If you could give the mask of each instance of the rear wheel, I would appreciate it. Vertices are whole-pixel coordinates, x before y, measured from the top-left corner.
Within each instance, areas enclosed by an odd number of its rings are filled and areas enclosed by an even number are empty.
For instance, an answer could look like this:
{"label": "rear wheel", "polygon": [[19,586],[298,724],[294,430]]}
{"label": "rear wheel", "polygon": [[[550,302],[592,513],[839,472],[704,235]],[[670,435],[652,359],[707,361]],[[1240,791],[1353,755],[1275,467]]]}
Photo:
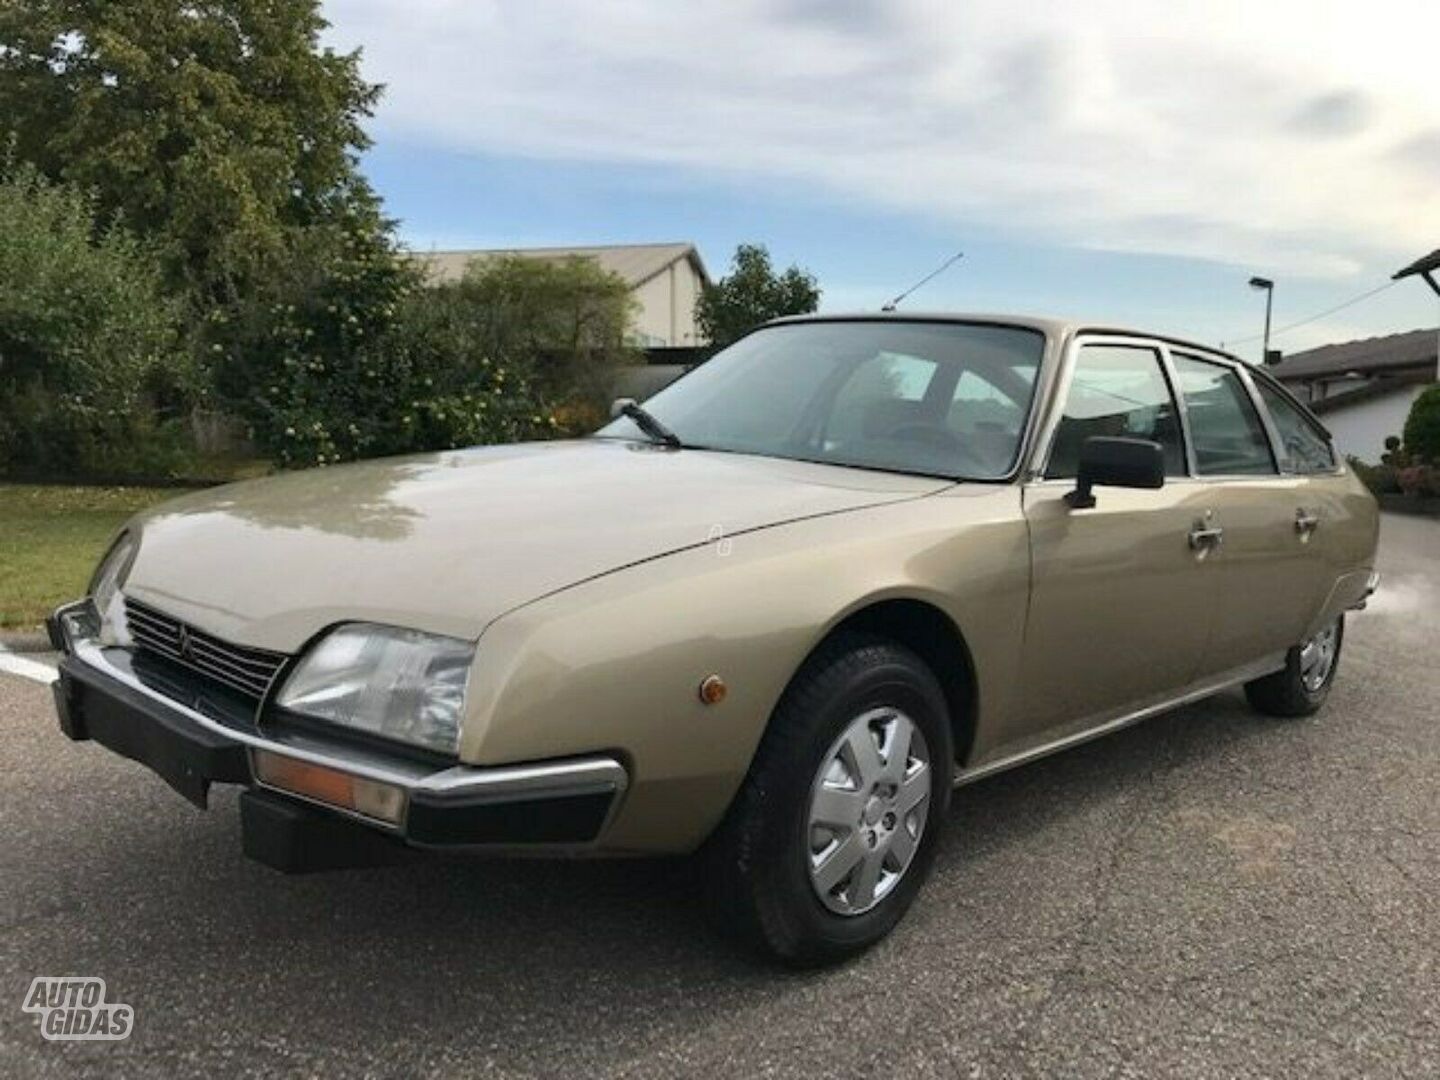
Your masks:
{"label": "rear wheel", "polygon": [[765,951],[794,964],[830,963],[861,951],[885,936],[905,913],[925,878],[948,807],[951,787],[952,742],[944,696],[932,672],[915,654],[894,643],[870,636],[845,635],[824,646],[798,673],[774,714],[742,789],[711,845],[712,896],[722,923]]}
{"label": "rear wheel", "polygon": [[1324,704],[1337,671],[1344,634],[1344,619],[1342,614],[1311,638],[1287,652],[1285,668],[1273,674],[1246,684],[1245,689],[1247,697],[1253,707],[1270,715],[1285,717],[1298,717],[1313,714]]}

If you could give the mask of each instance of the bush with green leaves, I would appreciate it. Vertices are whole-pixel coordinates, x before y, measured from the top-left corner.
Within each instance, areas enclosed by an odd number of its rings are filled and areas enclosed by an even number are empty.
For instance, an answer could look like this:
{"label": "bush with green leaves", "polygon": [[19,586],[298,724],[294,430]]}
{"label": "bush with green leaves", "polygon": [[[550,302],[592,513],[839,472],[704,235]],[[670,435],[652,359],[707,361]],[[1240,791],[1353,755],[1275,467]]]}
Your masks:
{"label": "bush with green leaves", "polygon": [[1376,465],[1372,465],[1351,454],[1347,460],[1352,469],[1370,491],[1375,495],[1394,494],[1401,492],[1397,467],[1387,462]]}
{"label": "bush with green leaves", "polygon": [[223,404],[245,419],[257,444],[284,468],[322,465],[374,456],[516,440],[548,433],[553,425],[530,384],[529,372],[488,353],[474,308],[455,287],[433,289],[422,286],[419,270],[396,250],[387,233],[362,220],[352,228],[312,229],[282,278],[237,316],[238,325],[217,334],[213,364]]}
{"label": "bush with green leaves", "polygon": [[475,346],[486,356],[529,371],[538,392],[584,427],[583,417],[599,418],[610,401],[618,368],[625,364],[643,363],[643,356],[628,341],[636,305],[626,281],[588,258],[537,259],[517,255],[473,260],[460,282],[436,287],[434,294],[465,314]]}
{"label": "bush with green leaves", "polygon": [[1423,391],[1413,403],[1403,430],[1405,452],[1418,461],[1440,466],[1440,384],[1434,384]]}
{"label": "bush with green leaves", "polygon": [[97,222],[94,198],[71,186],[50,183],[29,166],[16,166],[0,175],[0,416],[0,467],[12,473],[124,476],[167,475],[185,455],[183,428],[194,379],[180,336],[177,305],[164,294],[157,253],[117,225]]}

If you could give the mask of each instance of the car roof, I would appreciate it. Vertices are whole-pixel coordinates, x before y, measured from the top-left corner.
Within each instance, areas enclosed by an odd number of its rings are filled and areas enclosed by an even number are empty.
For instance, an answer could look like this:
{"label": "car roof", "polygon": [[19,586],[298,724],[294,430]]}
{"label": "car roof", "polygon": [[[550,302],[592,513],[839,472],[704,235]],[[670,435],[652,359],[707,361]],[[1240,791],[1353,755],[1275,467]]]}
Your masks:
{"label": "car roof", "polygon": [[1174,335],[1141,330],[1107,323],[1082,321],[1070,318],[1001,313],[913,311],[840,312],[790,316],[770,321],[766,326],[810,322],[841,322],[846,321],[945,322],[1016,327],[1037,331],[1059,341],[1080,333],[1139,337],[1163,341],[1168,344],[1194,349],[1242,363],[1240,358],[1219,348]]}

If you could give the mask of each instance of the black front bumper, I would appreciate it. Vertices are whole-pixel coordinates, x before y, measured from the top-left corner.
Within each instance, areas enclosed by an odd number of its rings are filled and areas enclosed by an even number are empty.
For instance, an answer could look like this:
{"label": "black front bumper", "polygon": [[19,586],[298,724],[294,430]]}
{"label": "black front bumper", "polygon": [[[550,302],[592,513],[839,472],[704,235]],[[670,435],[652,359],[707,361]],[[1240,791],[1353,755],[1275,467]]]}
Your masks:
{"label": "black front bumper", "polygon": [[[584,771],[587,763],[543,765],[530,769],[544,778],[538,786],[516,789],[514,772],[528,772],[525,767],[468,770],[479,784],[433,790],[420,783],[407,792],[406,818],[398,828],[366,821],[282,793],[257,787],[246,737],[229,737],[148,687],[131,685],[72,653],[61,660],[54,692],[61,731],[73,741],[92,740],[149,768],[199,808],[206,808],[211,783],[241,784],[251,788],[241,796],[243,846],[246,854],[268,865],[290,872],[376,864],[410,856],[415,848],[580,848],[591,844],[600,833],[624,787],[623,776],[600,783]],[[284,754],[283,744],[265,748]],[[582,782],[570,783],[570,769]]]}
{"label": "black front bumper", "polygon": [[[198,726],[149,696],[68,657],[60,661],[59,676],[53,687],[61,731],[73,741],[94,741],[119,754],[148,767],[199,808],[206,808],[211,783],[252,784],[253,778],[245,745]],[[246,855],[270,867],[289,873],[383,865],[412,857],[415,852],[393,838],[358,823],[268,792],[252,789],[241,794],[242,847]]]}
{"label": "black front bumper", "polygon": [[91,739],[122,755],[148,767],[199,808],[206,808],[210,783],[251,784],[252,777],[245,745],[194,724],[159,701],[67,656],[59,664],[59,678],[53,685],[61,731],[75,742]]}

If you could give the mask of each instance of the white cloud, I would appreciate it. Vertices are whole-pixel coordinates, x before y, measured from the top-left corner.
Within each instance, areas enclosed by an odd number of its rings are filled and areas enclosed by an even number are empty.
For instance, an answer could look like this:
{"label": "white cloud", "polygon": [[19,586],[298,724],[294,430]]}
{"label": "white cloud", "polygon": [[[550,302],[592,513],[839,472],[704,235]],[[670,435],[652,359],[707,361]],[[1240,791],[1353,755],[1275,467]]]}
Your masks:
{"label": "white cloud", "polygon": [[672,165],[762,180],[771,177],[950,221],[977,221],[1066,244],[1206,258],[1289,273],[1336,276],[1440,243],[1440,180],[1430,167],[1440,135],[1440,86],[1433,51],[1440,34],[1440,5],[1430,0],[1151,0],[969,0],[730,0],[724,3],[651,0],[334,0],[326,6],[338,44],[365,46],[367,76],[389,84],[377,133],[487,153]]}

